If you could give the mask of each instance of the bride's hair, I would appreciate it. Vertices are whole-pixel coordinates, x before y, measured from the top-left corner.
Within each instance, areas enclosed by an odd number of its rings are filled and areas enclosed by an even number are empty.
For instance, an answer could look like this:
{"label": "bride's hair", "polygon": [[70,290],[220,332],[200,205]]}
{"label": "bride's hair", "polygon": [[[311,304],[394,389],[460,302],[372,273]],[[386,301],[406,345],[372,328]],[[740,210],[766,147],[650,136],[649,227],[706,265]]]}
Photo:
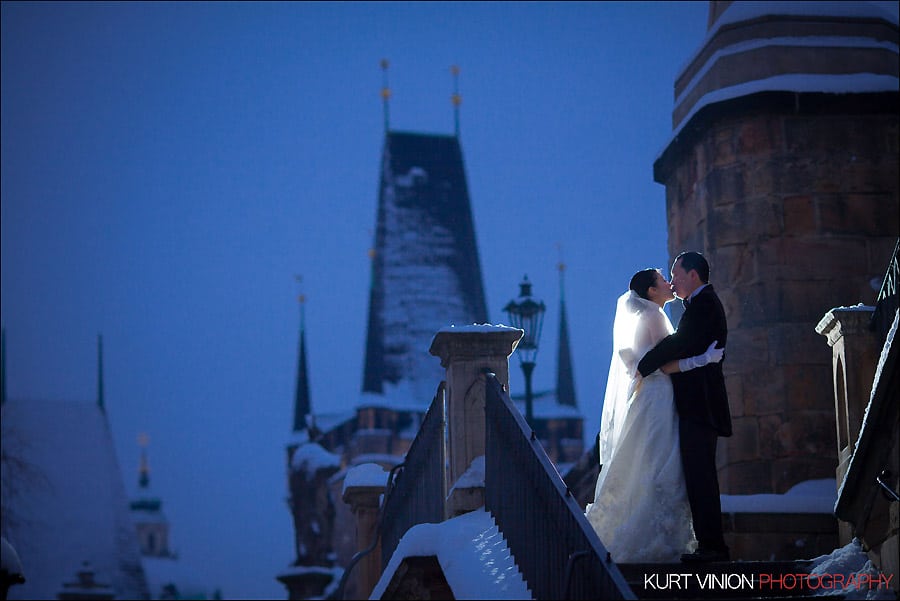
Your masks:
{"label": "bride's hair", "polygon": [[648,289],[656,284],[656,277],[658,273],[658,270],[653,268],[647,268],[635,273],[630,282],[629,288],[645,300],[650,300],[648,297]]}

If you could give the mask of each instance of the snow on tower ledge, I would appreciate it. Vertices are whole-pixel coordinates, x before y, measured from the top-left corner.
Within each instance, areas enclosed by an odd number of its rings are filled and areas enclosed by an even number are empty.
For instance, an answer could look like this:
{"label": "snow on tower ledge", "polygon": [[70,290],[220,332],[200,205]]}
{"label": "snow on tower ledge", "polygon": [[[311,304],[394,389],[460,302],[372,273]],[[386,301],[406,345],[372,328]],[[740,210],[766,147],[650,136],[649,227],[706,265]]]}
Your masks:
{"label": "snow on tower ledge", "polygon": [[870,2],[736,2],[730,4],[712,25],[697,51],[680,71],[675,84],[675,98],[672,119],[673,132],[657,156],[657,162],[702,108],[763,92],[814,93],[829,94],[896,93],[898,89],[897,54],[897,16]]}

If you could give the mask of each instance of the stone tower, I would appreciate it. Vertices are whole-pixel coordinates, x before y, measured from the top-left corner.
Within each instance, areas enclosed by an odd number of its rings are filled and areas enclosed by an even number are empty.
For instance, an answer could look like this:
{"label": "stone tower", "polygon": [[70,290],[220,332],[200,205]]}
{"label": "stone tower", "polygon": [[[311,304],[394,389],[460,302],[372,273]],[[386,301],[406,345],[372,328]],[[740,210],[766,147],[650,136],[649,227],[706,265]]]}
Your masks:
{"label": "stone tower", "polygon": [[869,3],[711,2],[707,37],[675,81],[672,138],[654,163],[654,179],[665,186],[670,260],[683,250],[699,250],[710,260],[713,281],[726,309],[730,333],[724,366],[734,422],[734,437],[720,440],[720,479],[723,494],[781,493],[802,480],[834,477],[836,454],[831,360],[814,327],[832,306],[874,304],[873,280],[880,282],[898,235],[898,26],[896,17]]}

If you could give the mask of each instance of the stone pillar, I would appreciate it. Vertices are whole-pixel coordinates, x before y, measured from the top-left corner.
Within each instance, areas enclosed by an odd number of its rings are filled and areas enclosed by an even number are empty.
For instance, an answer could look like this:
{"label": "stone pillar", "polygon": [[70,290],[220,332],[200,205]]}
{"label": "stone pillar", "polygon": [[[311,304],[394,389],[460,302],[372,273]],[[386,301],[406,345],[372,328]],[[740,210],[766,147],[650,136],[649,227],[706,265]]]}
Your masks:
{"label": "stone pillar", "polygon": [[[342,497],[345,503],[349,504],[356,521],[357,551],[367,550],[375,540],[381,498],[385,491],[387,475],[380,466],[373,464],[364,464],[353,468],[346,479]],[[367,599],[380,578],[382,570],[381,559],[381,544],[380,539],[373,550],[363,557],[355,567],[355,577],[349,580],[345,588],[344,599]],[[377,469],[384,477],[379,483],[377,473],[373,478],[373,473]]]}
{"label": "stone pillar", "polygon": [[493,372],[504,387],[508,390],[509,380],[508,359],[524,332],[514,327],[485,325],[442,328],[434,337],[430,349],[431,354],[441,358],[441,366],[446,369],[446,386],[448,437],[448,488],[451,492],[445,503],[445,519],[479,508],[484,503],[483,488],[459,487],[454,486],[474,460],[485,455],[485,372]]}
{"label": "stone pillar", "polygon": [[[842,483],[853,454],[871,392],[878,356],[878,336],[868,328],[875,307],[859,305],[851,308],[844,307],[834,308],[827,312],[816,327],[816,331],[827,338],[827,343],[832,349],[832,365],[838,463],[836,470],[836,479],[839,487]],[[845,544],[851,540],[853,532],[845,522],[840,522],[840,543]]]}

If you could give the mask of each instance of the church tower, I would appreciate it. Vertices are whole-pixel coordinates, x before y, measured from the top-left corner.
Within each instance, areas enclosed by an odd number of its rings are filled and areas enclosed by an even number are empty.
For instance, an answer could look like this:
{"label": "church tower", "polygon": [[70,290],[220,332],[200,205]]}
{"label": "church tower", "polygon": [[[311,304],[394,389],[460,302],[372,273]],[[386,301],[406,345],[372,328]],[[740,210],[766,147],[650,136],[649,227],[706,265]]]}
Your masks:
{"label": "church tower", "polygon": [[150,473],[146,449],[149,440],[146,434],[140,434],[139,443],[141,447],[141,457],[139,471],[139,496],[130,503],[131,512],[137,531],[142,557],[175,558],[169,547],[169,523],[162,510],[162,500],[151,492],[150,485]]}
{"label": "church tower", "polygon": [[814,327],[831,307],[874,303],[873,279],[880,282],[898,236],[898,20],[871,2],[711,2],[707,37],[675,80],[672,136],[653,165],[654,179],[665,186],[670,261],[683,250],[699,250],[710,260],[711,280],[726,309],[729,331],[724,367],[735,435],[721,441],[719,459],[723,494],[783,493],[803,480],[835,478],[836,450],[831,356]]}
{"label": "church tower", "polygon": [[[398,394],[426,409],[443,375],[441,367],[428,352],[432,337],[442,327],[487,322],[485,296],[459,133],[457,111],[455,136],[394,131],[389,128],[387,102],[391,92],[385,83],[382,93],[385,105],[385,136],[382,153],[374,245],[371,254],[371,276],[369,290],[369,310],[362,392],[391,398]],[[453,96],[454,107],[458,110],[460,96],[457,91]]]}
{"label": "church tower", "polygon": [[432,337],[442,327],[487,322],[483,285],[461,147],[457,136],[387,131],[383,147],[374,248],[371,259],[368,326],[362,389],[364,393],[391,395],[395,390],[410,395],[413,401],[427,407],[443,375],[440,365],[427,353]]}
{"label": "church tower", "polygon": [[312,413],[305,336],[305,310],[306,296],[301,293],[298,298],[300,308],[298,341],[298,351],[292,432],[286,448],[287,503],[292,519],[295,557],[288,568],[275,577],[287,588],[289,599],[322,598],[323,593],[340,575],[334,570],[333,537],[335,514],[334,498],[329,488],[329,481],[341,466],[340,457],[325,451],[317,441],[319,434]]}

